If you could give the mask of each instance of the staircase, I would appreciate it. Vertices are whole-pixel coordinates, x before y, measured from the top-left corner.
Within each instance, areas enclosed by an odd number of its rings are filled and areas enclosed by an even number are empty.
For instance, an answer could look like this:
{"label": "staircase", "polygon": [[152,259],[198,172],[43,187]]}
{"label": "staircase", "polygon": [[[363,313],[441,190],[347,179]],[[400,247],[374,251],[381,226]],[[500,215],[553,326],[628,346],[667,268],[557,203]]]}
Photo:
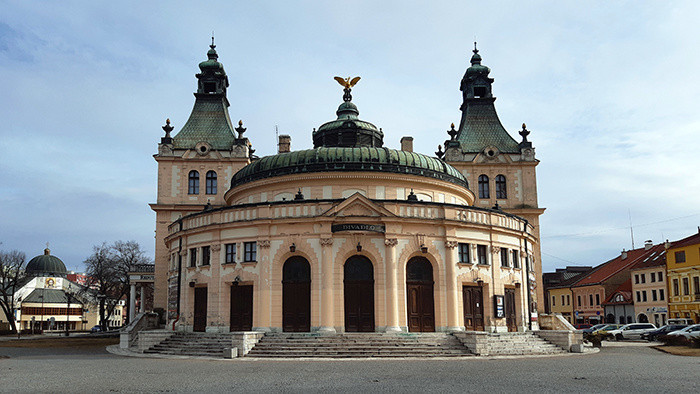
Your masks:
{"label": "staircase", "polygon": [[317,357],[321,358],[380,357],[452,357],[472,355],[467,348],[455,337],[449,334],[441,333],[414,333],[410,334],[402,333],[395,334],[381,333],[348,333],[333,335],[322,335],[315,333],[267,333],[246,356],[251,357],[271,357],[288,358]]}
{"label": "staircase", "polygon": [[541,338],[531,332],[486,333],[478,332],[467,332],[455,334],[470,350],[476,354],[486,356],[525,355],[547,355],[567,353],[564,349]]}
{"label": "staircase", "polygon": [[224,358],[224,348],[232,348],[232,338],[230,334],[202,333],[192,333],[178,332],[169,338],[156,345],[144,350],[144,353],[151,353],[200,357],[207,357]]}

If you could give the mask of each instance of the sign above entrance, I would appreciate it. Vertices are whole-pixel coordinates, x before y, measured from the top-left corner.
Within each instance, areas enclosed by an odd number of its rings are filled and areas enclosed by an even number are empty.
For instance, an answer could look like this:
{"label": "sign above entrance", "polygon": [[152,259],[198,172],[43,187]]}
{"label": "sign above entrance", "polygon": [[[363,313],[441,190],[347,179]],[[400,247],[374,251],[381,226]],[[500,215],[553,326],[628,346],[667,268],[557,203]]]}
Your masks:
{"label": "sign above entrance", "polygon": [[385,233],[385,225],[364,224],[350,223],[346,224],[336,224],[332,225],[331,230],[332,232],[351,231],[367,231],[372,232]]}

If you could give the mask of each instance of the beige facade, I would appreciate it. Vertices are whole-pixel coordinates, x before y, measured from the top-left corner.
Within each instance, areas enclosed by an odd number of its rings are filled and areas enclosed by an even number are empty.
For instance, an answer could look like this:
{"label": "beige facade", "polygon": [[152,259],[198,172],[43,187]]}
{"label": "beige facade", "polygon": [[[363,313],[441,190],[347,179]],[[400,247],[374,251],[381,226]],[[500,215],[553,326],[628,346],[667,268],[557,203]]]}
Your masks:
{"label": "beige facade", "polygon": [[632,287],[632,294],[636,317],[636,322],[649,322],[654,324],[658,327],[665,325],[668,318],[668,299],[665,267],[663,258],[661,261],[662,265],[635,269],[631,269]]}
{"label": "beige facade", "polygon": [[[538,217],[544,210],[537,205],[534,150],[526,140],[520,146],[503,130],[494,138],[506,141],[503,153],[494,145],[483,145],[484,154],[472,154],[446,142],[445,161],[412,152],[410,138],[402,140],[402,150],[382,148],[383,133],[369,122],[360,121],[348,85],[336,120],[324,124],[313,134],[315,149],[288,153],[289,137],[280,135],[280,153],[259,159],[252,155],[252,147],[240,122],[234,138],[228,113],[224,87],[229,85],[212,45],[208,61],[200,64],[198,97],[189,122],[171,139],[169,122],[155,158],[158,163],[158,201],[150,206],[156,213],[155,307],[167,308],[169,321],[177,330],[219,332],[244,329],[266,331],[450,331],[457,330],[512,331],[536,328],[538,299],[542,297]],[[483,198],[472,190],[484,173],[492,180],[493,198]],[[211,132],[217,118],[220,127]]]}

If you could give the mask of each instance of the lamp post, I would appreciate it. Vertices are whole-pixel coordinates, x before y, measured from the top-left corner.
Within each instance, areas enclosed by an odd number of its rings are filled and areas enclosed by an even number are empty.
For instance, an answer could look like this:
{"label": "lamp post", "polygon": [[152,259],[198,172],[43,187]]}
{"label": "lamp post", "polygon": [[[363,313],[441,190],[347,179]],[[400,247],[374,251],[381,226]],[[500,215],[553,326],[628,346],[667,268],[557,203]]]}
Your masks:
{"label": "lamp post", "polygon": [[39,297],[42,301],[41,311],[40,328],[40,333],[44,334],[43,333],[43,325],[44,307],[44,295],[43,293],[39,295]]}
{"label": "lamp post", "polygon": [[105,330],[104,319],[103,317],[104,313],[104,304],[106,296],[106,295],[102,294],[98,294],[96,297],[98,298],[99,304],[99,324],[102,330]]}
{"label": "lamp post", "polygon": [[67,301],[66,321],[65,326],[65,336],[68,337],[69,335],[69,322],[70,310],[70,306],[72,295],[66,291]]}

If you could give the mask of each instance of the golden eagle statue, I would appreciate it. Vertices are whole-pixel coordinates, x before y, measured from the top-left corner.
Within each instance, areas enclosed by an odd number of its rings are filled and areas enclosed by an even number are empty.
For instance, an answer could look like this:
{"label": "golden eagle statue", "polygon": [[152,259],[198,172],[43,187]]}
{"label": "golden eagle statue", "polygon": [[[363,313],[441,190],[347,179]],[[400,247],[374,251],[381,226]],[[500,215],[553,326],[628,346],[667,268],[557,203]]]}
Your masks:
{"label": "golden eagle statue", "polygon": [[346,78],[342,78],[342,77],[337,76],[333,78],[342,86],[347,89],[349,89],[353,87],[361,78],[358,76],[354,78],[351,79],[350,77]]}

